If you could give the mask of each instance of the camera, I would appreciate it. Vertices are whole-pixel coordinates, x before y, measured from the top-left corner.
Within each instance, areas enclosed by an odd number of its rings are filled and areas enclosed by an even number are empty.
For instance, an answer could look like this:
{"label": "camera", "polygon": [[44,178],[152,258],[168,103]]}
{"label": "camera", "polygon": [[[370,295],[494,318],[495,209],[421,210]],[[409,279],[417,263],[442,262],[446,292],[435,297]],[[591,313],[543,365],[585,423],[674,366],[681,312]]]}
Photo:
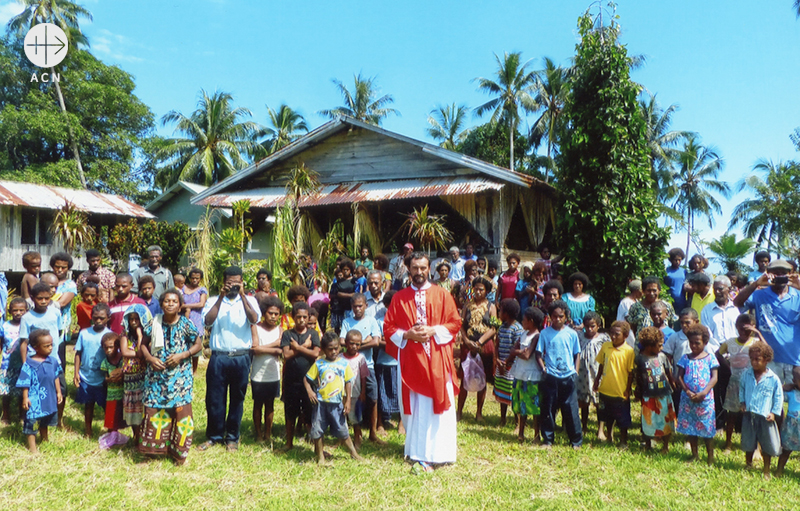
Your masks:
{"label": "camera", "polygon": [[240,290],[240,286],[239,285],[235,285],[230,287],[230,293],[232,293],[239,294]]}
{"label": "camera", "polygon": [[785,275],[778,275],[780,276],[775,276],[772,281],[773,284],[779,285],[783,285],[788,284],[789,280],[789,277]]}

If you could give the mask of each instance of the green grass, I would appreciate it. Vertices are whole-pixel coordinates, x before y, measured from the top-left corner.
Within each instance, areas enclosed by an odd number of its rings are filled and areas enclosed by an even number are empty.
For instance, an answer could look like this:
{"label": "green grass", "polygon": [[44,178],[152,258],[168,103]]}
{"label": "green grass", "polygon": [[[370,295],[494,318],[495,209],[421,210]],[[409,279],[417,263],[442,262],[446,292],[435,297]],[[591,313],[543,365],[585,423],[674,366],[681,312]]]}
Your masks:
{"label": "green grass", "polygon": [[[40,456],[31,456],[24,447],[20,424],[0,428],[0,500],[7,509],[85,510],[178,508],[195,509],[463,509],[715,509],[793,509],[800,498],[800,465],[795,457],[789,461],[785,478],[763,481],[759,471],[745,471],[742,451],[726,455],[718,450],[716,466],[709,468],[703,463],[687,464],[688,452],[680,445],[674,445],[669,455],[645,454],[638,446],[637,434],[633,436],[629,452],[598,444],[593,430],[586,434],[584,448],[576,452],[567,446],[563,433],[557,434],[557,445],[550,451],[517,444],[512,425],[498,429],[499,406],[489,398],[485,409],[486,425],[474,423],[474,399],[472,395],[458,434],[458,463],[421,476],[410,475],[410,466],[402,461],[403,438],[392,430],[385,448],[366,443],[362,450],[367,463],[352,462],[344,449],[330,448],[334,455],[333,468],[317,467],[311,447],[303,443],[288,455],[274,453],[253,442],[250,399],[246,402],[240,451],[228,454],[222,447],[203,452],[192,449],[186,466],[176,467],[168,460],[147,460],[128,447],[102,452],[96,443],[103,423],[99,408],[96,413],[95,438],[89,441],[75,432],[52,432],[50,443],[42,445]],[[206,422],[204,364],[201,360],[195,387],[196,444],[203,441]],[[65,420],[76,431],[82,431],[82,408],[74,402],[74,391],[71,387]],[[283,409],[278,401],[276,408],[275,448],[283,446]],[[639,431],[637,422],[630,432]],[[718,449],[723,439],[717,437]]]}

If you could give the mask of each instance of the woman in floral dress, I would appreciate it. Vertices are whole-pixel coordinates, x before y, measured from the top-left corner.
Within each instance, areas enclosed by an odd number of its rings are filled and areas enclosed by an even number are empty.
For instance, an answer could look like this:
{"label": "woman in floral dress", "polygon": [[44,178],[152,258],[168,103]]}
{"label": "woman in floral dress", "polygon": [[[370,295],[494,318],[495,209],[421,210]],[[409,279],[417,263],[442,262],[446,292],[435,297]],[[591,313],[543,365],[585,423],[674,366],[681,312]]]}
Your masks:
{"label": "woman in floral dress", "polygon": [[194,426],[192,411],[193,379],[191,357],[202,349],[202,342],[197,330],[189,319],[180,314],[183,298],[178,290],[172,289],[164,292],[159,299],[163,314],[157,315],[144,327],[145,341],[142,352],[147,363],[144,397],[145,417],[139,451],[149,455],[169,454],[179,466],[185,462],[191,445]]}

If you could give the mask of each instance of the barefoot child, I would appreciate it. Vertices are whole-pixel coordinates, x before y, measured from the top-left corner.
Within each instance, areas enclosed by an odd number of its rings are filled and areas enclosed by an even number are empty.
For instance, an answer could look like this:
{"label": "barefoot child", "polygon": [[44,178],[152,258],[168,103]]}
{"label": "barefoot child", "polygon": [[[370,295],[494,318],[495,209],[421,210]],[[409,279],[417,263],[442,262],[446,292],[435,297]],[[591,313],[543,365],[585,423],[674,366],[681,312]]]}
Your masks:
{"label": "barefoot child", "polygon": [[23,254],[23,267],[25,268],[26,272],[22,279],[21,286],[21,297],[27,301],[32,300],[32,287],[39,282],[39,275],[41,268],[41,256],[39,252],[29,251]]}
{"label": "barefoot child", "polygon": [[305,388],[305,376],[320,353],[320,338],[316,331],[310,330],[307,326],[309,305],[304,301],[296,301],[292,307],[292,318],[294,325],[292,329],[283,331],[281,339],[281,345],[284,361],[283,397],[285,411],[286,433],[286,443],[284,450],[292,450],[295,430],[295,424],[298,418],[302,418],[303,424],[310,428],[312,417],[311,402]]}
{"label": "barefoot child", "polygon": [[672,379],[672,367],[667,355],[661,351],[664,339],[663,332],[659,327],[646,327],[640,331],[638,336],[642,351],[635,357],[636,373],[636,397],[641,401],[642,415],[641,421],[643,434],[645,438],[645,449],[650,451],[652,438],[661,438],[663,445],[661,453],[668,453],[670,436],[674,430],[676,417],[672,397],[673,388]]}
{"label": "barefoot child", "polygon": [[574,330],[566,326],[568,306],[563,300],[555,300],[549,304],[550,326],[541,331],[535,351],[537,360],[545,375],[543,383],[540,387],[542,421],[540,426],[543,444],[547,446],[553,446],[555,431],[555,412],[560,409],[563,419],[563,423],[573,449],[580,449],[583,438],[578,409],[574,377],[579,361],[580,348],[578,337]]}
{"label": "barefoot child", "polygon": [[22,297],[16,297],[9,302],[9,311],[12,317],[11,321],[0,321],[0,345],[2,345],[2,360],[0,364],[0,396],[2,396],[2,423],[10,424],[10,405],[12,396],[18,396],[20,391],[16,387],[16,382],[19,377],[22,361],[19,351],[19,338],[21,319],[27,311],[27,303]]}
{"label": "barefoot child", "polygon": [[283,302],[276,296],[268,295],[259,301],[260,310],[263,318],[262,322],[255,325],[253,356],[250,378],[254,404],[253,411],[253,422],[256,441],[268,441],[271,450],[273,446],[272,437],[272,431],[274,412],[274,400],[280,397],[280,385],[281,365],[280,360],[281,350],[280,345],[282,332],[278,324],[283,311]]}
{"label": "barefoot child", "polygon": [[351,330],[346,333],[345,342],[346,351],[343,356],[353,372],[355,376],[353,381],[350,399],[351,404],[349,413],[347,417],[349,421],[353,426],[354,434],[354,444],[357,450],[361,448],[362,438],[361,422],[363,418],[362,413],[366,399],[366,382],[369,375],[369,371],[365,357],[360,351],[362,339],[362,334],[357,330]]}
{"label": "barefoot child", "polygon": [[512,404],[512,396],[514,379],[509,370],[512,366],[514,359],[511,355],[511,349],[524,333],[524,328],[515,320],[519,316],[520,308],[519,303],[513,298],[501,299],[499,314],[499,318],[502,322],[497,335],[497,348],[495,352],[494,397],[500,404],[500,419],[499,426],[504,427],[506,423],[506,417],[508,406]]}
{"label": "barefoot child", "polygon": [[120,346],[120,337],[111,331],[102,337],[102,348],[105,355],[100,367],[105,376],[107,388],[104,426],[109,432],[113,432],[126,427],[123,417],[123,398],[124,394],[123,379],[123,359]]}
{"label": "barefoot child", "polygon": [[35,350],[35,354],[27,359],[23,365],[16,386],[22,389],[22,408],[27,411],[23,424],[23,433],[27,438],[28,449],[33,453],[39,452],[36,445],[36,427],[38,423],[42,441],[48,441],[48,428],[56,426],[58,409],[57,404],[63,400],[62,391],[58,377],[62,370],[58,358],[52,355],[53,349],[53,339],[49,332],[43,329],[35,329],[29,334],[28,341],[31,347]]}
{"label": "barefoot child", "polygon": [[[599,328],[602,323],[602,317],[596,312],[590,311],[583,318],[584,330],[578,333],[581,352],[579,357],[580,361],[576,383],[578,403],[581,411],[582,429],[588,429],[589,409],[591,403],[597,411],[598,402],[598,395],[593,389],[599,365],[595,360],[604,343],[612,341],[606,333],[598,333]],[[602,441],[606,440],[604,429],[604,423],[598,418],[598,439]]]}
{"label": "barefoot child", "polygon": [[605,343],[596,358],[599,367],[593,390],[599,393],[598,419],[606,423],[606,435],[609,441],[613,441],[613,427],[616,422],[620,432],[620,448],[627,448],[628,430],[631,424],[630,397],[634,373],[633,374],[635,356],[634,351],[625,341],[630,332],[630,325],[624,321],[616,321],[611,325],[610,333],[611,342]]}
{"label": "barefoot child", "polygon": [[369,441],[383,446],[386,442],[379,438],[377,434],[378,410],[378,393],[377,380],[375,372],[373,353],[375,349],[379,347],[382,333],[375,317],[366,315],[366,296],[361,293],[355,293],[349,300],[351,305],[352,315],[343,320],[341,324],[340,343],[345,343],[345,334],[351,330],[358,330],[361,334],[361,342],[360,351],[366,360],[369,373],[365,386],[361,390],[366,396],[364,420],[369,429]]}
{"label": "barefoot child", "polygon": [[764,464],[763,476],[769,480],[771,458],[781,455],[781,440],[776,419],[781,417],[783,409],[783,390],[779,377],[767,366],[773,359],[773,350],[765,341],[757,341],[750,346],[749,353],[751,367],[745,370],[741,377],[739,390],[740,410],[744,413],[742,426],[741,441],[742,449],[746,454],[746,463],[748,468],[752,468],[753,456],[758,443],[760,445]]}
{"label": "barefoot child", "polygon": [[102,346],[102,340],[106,333],[112,332],[107,328],[110,314],[110,309],[108,305],[102,303],[95,306],[92,313],[93,326],[81,331],[75,346],[74,375],[74,385],[78,387],[77,402],[84,405],[85,437],[91,438],[95,403],[105,410],[106,404],[105,376],[101,370],[101,366],[105,356]]}
{"label": "barefoot child", "polygon": [[324,465],[323,436],[329,428],[332,435],[343,440],[353,459],[361,461],[362,459],[357,453],[350,436],[345,417],[350,412],[350,395],[352,388],[352,382],[355,376],[347,361],[340,357],[340,349],[338,335],[334,332],[329,332],[324,335],[321,346],[324,357],[317,360],[310,368],[303,381],[308,397],[313,406],[312,426],[310,436],[314,443],[318,463]]}
{"label": "barefoot child", "polygon": [[[50,333],[54,345],[53,350],[57,355],[63,329],[62,316],[59,309],[53,305],[52,299],[53,293],[49,284],[40,281],[31,288],[31,297],[34,304],[33,308],[23,315],[20,324],[19,338],[20,342],[19,353],[23,364],[28,356],[33,354],[28,348],[28,341],[29,333],[36,329],[44,329]],[[61,427],[64,407],[64,399],[58,405],[58,427]],[[62,369],[59,375],[59,380],[62,391],[66,393],[66,378]]]}
{"label": "barefoot child", "polygon": [[144,413],[143,397],[145,373],[146,367],[141,349],[144,340],[143,325],[149,323],[152,318],[146,306],[142,304],[134,304],[127,309],[123,315],[122,324],[124,331],[120,345],[123,358],[123,397],[122,401],[123,413],[123,419],[132,429],[134,437],[134,445],[138,444]]}
{"label": "barefoot child", "polygon": [[718,363],[716,357],[708,353],[705,348],[710,338],[709,330],[704,325],[693,325],[684,331],[688,340],[690,352],[682,356],[678,363],[678,383],[682,390],[678,415],[677,432],[688,436],[692,454],[690,461],[696,461],[698,457],[698,438],[704,438],[708,457],[707,462],[710,466],[714,461],[714,453],[713,438],[716,432],[713,388],[717,381]]}
{"label": "barefoot child", "polygon": [[736,326],[738,337],[731,338],[722,344],[717,352],[719,356],[718,361],[729,367],[731,373],[723,406],[727,412],[726,427],[726,437],[725,450],[729,452],[732,448],[732,438],[736,424],[741,424],[742,416],[740,412],[739,389],[741,377],[745,370],[750,367],[749,349],[757,339],[764,340],[760,333],[755,327],[753,317],[748,314],[741,314],[736,321]]}
{"label": "barefoot child", "polygon": [[783,389],[788,398],[788,411],[781,428],[781,440],[782,452],[779,459],[776,475],[779,477],[783,475],[784,468],[793,451],[800,451],[800,366],[795,366],[792,370],[792,382],[785,385]]}
{"label": "barefoot child", "polygon": [[529,306],[523,314],[522,325],[525,330],[522,336],[514,345],[511,350],[511,355],[514,359],[510,372],[514,379],[512,395],[512,410],[519,418],[519,426],[518,439],[520,443],[524,443],[524,435],[528,416],[531,416],[531,422],[534,432],[533,438],[536,443],[540,441],[538,420],[540,413],[539,385],[544,376],[534,354],[544,319],[544,314],[537,308]]}

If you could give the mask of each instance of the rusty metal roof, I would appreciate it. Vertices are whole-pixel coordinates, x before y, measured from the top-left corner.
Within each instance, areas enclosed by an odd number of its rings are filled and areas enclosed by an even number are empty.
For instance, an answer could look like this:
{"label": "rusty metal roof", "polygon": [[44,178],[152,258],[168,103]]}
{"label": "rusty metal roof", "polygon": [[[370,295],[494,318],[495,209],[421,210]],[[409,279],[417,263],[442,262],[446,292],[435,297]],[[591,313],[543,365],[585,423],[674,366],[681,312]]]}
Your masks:
{"label": "rusty metal roof", "polygon": [[67,200],[76,207],[88,213],[118,215],[129,217],[154,218],[152,214],[148,213],[143,207],[116,195],[108,194],[80,189],[74,189],[23,182],[5,181],[0,181],[0,205],[9,206],[24,206],[28,207],[54,210],[63,207]]}
{"label": "rusty metal roof", "polygon": [[[301,198],[299,207],[307,207],[360,202],[377,202],[390,200],[457,195],[469,195],[489,190],[501,190],[504,184],[480,178],[470,177],[444,177],[443,178],[347,183],[323,186],[319,193]],[[228,194],[215,194],[198,201],[198,204],[216,207],[229,207],[238,200],[249,199],[252,207],[273,208],[283,205],[286,199],[286,189],[281,187],[269,187],[242,191]]]}

